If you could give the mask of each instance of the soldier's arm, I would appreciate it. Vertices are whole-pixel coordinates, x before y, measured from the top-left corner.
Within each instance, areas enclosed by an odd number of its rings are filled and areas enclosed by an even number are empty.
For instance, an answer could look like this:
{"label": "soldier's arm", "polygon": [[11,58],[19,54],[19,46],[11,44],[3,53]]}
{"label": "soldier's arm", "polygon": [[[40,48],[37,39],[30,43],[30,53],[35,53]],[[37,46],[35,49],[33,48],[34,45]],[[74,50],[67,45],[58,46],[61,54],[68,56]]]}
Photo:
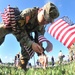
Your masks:
{"label": "soldier's arm", "polygon": [[[41,34],[42,35],[44,36],[45,32],[45,27],[43,26],[39,26],[38,29],[38,38]],[[43,54],[45,54],[44,51],[44,47],[43,49],[42,43],[40,43],[38,44],[42,47],[43,51]],[[39,53],[38,53],[37,52],[38,56],[42,55]],[[38,42],[39,42],[39,41],[38,40]]]}
{"label": "soldier's arm", "polygon": [[[31,40],[28,35],[26,31],[26,29],[24,35],[25,33],[25,38],[24,36],[25,40],[23,40],[27,43],[25,44],[29,47],[33,47],[32,48],[35,52],[42,53],[43,50],[42,49],[39,45]],[[31,8],[23,10],[21,14],[20,13],[21,18],[25,20],[24,26],[25,24],[26,26],[29,21],[32,16],[33,18],[32,14],[35,14],[31,11],[34,11],[33,8]]]}
{"label": "soldier's arm", "polygon": [[[20,15],[21,19],[19,22],[20,22],[22,27],[22,25],[26,25],[29,21],[31,16],[31,8],[26,8],[28,9],[23,10]],[[32,47],[31,46],[33,42],[29,37],[26,30],[24,30],[25,32],[24,31],[25,38],[24,36],[24,41],[28,47]]]}
{"label": "soldier's arm", "polygon": [[[33,8],[28,8],[22,11],[20,15],[21,17],[24,20],[25,23],[24,23],[24,25],[27,25],[27,24],[32,16],[32,14],[34,14],[33,10],[34,11]],[[33,49],[32,43],[33,45],[36,45],[36,43],[33,42],[29,37],[26,30],[25,30],[25,37],[24,38],[25,38],[25,41],[24,42],[26,42],[26,44],[28,47],[31,47],[32,46]],[[23,21],[22,22],[23,22]],[[33,43],[34,43],[34,44]]]}
{"label": "soldier's arm", "polygon": [[46,34],[45,33],[45,27],[43,26],[39,26],[38,31],[38,36]]}
{"label": "soldier's arm", "polygon": [[[42,35],[44,36],[45,32],[45,27],[43,26],[39,26],[38,29],[38,38],[41,34]],[[38,42],[39,42],[39,41],[38,40]]]}

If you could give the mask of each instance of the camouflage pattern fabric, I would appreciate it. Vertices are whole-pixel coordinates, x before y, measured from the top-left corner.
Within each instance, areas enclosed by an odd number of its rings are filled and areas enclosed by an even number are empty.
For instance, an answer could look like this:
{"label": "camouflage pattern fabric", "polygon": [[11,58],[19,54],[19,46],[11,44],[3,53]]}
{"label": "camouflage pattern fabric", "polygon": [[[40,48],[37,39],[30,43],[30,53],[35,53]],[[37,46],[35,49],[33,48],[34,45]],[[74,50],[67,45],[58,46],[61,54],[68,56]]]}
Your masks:
{"label": "camouflage pattern fabric", "polygon": [[[11,28],[15,28],[15,30],[10,28],[6,29],[5,29],[2,27],[0,27],[0,43],[1,45],[4,40],[5,36],[6,35],[10,33],[14,34],[17,39],[20,43],[21,48],[22,58],[20,59],[24,60],[25,66],[30,58],[31,58],[26,51],[24,47],[26,43],[27,48],[28,47],[31,48],[31,44],[33,43],[33,39],[32,41],[31,38],[27,35],[30,35],[31,32],[33,32],[37,31],[43,35],[45,31],[44,27],[40,25],[38,25],[37,18],[37,9],[33,8],[29,9],[26,9],[21,12],[20,17],[20,19],[16,22],[18,23]],[[29,19],[27,23],[26,22],[26,16],[29,16],[30,17],[30,21]],[[3,23],[0,24],[1,26],[5,24]],[[32,57],[34,55],[33,53]]]}

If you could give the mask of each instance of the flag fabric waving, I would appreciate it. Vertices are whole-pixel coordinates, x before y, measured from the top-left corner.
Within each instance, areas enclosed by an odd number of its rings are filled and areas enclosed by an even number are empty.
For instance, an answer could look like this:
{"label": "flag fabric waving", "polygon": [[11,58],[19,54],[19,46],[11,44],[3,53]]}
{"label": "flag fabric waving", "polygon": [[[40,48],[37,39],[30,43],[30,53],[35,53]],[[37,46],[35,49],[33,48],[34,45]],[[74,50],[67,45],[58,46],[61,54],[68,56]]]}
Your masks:
{"label": "flag fabric waving", "polygon": [[[39,43],[46,42],[47,42],[47,46],[45,50],[48,52],[50,52],[52,50],[53,46],[51,42],[46,39],[43,35],[40,35],[38,38]],[[24,47],[25,51],[27,52],[31,59],[34,55],[36,53],[34,51],[31,47],[29,48],[26,44],[25,42]]]}
{"label": "flag fabric waving", "polygon": [[63,43],[63,46],[64,44],[67,48],[71,48],[70,47],[75,41],[75,26],[72,22],[68,17],[64,16],[64,17],[59,19],[52,24],[50,26],[48,29],[48,33],[52,35],[51,36],[55,37],[54,38],[62,43]]}
{"label": "flag fabric waving", "polygon": [[45,50],[48,52],[50,52],[52,50],[53,46],[51,42],[46,39],[43,35],[41,35],[38,37],[39,43],[46,42],[47,42],[47,46]]}
{"label": "flag fabric waving", "polygon": [[4,9],[4,13],[1,13],[1,15],[3,22],[6,27],[7,28],[13,27],[11,26],[16,24],[16,23],[14,10],[16,9],[9,6],[11,5],[8,5],[7,8]]}

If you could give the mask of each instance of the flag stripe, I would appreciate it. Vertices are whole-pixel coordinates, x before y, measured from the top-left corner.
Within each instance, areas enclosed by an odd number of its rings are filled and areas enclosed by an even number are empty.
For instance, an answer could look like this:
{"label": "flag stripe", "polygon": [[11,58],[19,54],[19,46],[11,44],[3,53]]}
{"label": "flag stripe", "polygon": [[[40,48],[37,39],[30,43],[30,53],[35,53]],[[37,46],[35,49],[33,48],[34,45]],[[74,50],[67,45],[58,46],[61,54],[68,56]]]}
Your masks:
{"label": "flag stripe", "polygon": [[60,39],[59,38],[58,36],[62,36],[59,34],[63,32],[61,31],[69,25],[67,24],[63,25],[65,26],[59,28],[59,29],[56,30],[57,33],[54,35],[56,39]]}
{"label": "flag stripe", "polygon": [[73,30],[68,31],[65,35],[62,41],[63,44],[69,37],[71,37],[74,33],[75,35],[75,29],[71,29]]}
{"label": "flag stripe", "polygon": [[46,51],[49,52],[53,49],[53,46],[51,42],[46,39],[43,35],[41,35],[38,37],[39,43],[46,42],[47,42],[47,44]]}
{"label": "flag stripe", "polygon": [[[6,6],[8,7],[4,9],[4,13],[1,13],[1,16],[3,21],[6,26],[7,29],[9,27],[9,28],[12,27],[13,24],[16,24],[15,15],[14,9],[15,10],[16,9],[9,6]],[[7,27],[7,26],[8,26],[8,27]]]}
{"label": "flag stripe", "polygon": [[70,47],[75,41],[75,34],[73,34],[70,38],[66,44],[66,45],[69,49]]}
{"label": "flag stripe", "polygon": [[58,23],[53,29],[51,33],[52,36],[54,36],[55,31],[57,31],[64,22],[63,23],[62,21]]}
{"label": "flag stripe", "polygon": [[[74,24],[70,21],[71,20],[67,18],[67,21],[65,16],[65,19],[62,18],[56,21],[51,25],[50,26],[48,29],[48,33],[52,35],[50,36],[52,36],[59,41],[69,48],[72,44],[73,43],[75,42],[75,39],[74,41],[75,37],[74,34],[75,36],[75,25],[71,26],[70,24]],[[70,22],[68,24],[68,19]],[[65,20],[66,20],[66,21],[65,22]]]}
{"label": "flag stripe", "polygon": [[61,19],[59,20],[58,20],[54,23],[53,23],[51,27],[48,28],[48,32],[51,33],[52,29],[53,31],[54,26],[58,24],[62,19]]}
{"label": "flag stripe", "polygon": [[[42,35],[41,34],[38,38],[39,43],[41,43],[45,41],[48,43],[47,47],[46,48],[47,53],[48,52],[52,50],[53,46],[52,43],[51,43]],[[25,42],[24,47],[26,51],[30,57],[31,58],[32,58],[35,52],[34,51],[31,47],[29,48],[26,44]]]}

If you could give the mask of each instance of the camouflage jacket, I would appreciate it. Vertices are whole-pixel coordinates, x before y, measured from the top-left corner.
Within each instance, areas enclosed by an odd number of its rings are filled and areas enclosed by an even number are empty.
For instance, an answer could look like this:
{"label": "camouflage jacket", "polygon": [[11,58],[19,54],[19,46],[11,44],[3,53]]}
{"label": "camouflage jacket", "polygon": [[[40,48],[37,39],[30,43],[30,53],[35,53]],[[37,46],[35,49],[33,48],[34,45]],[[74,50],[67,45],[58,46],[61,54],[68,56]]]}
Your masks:
{"label": "camouflage jacket", "polygon": [[[33,42],[29,37],[28,34],[29,33],[37,31],[38,33],[38,35],[44,35],[45,30],[44,26],[38,24],[37,18],[37,14],[38,10],[37,8],[28,8],[24,10],[23,10],[20,15],[20,19],[21,18],[18,22],[20,25],[21,31],[19,31],[25,35],[24,39],[25,37],[24,42],[26,42],[27,46],[30,47]],[[23,36],[21,37],[22,34],[19,34],[15,35],[19,40],[20,41],[19,37],[20,38],[24,37]],[[28,15],[30,19],[27,21],[26,22],[27,18],[27,17]],[[15,33],[14,32],[14,34],[15,34]]]}

